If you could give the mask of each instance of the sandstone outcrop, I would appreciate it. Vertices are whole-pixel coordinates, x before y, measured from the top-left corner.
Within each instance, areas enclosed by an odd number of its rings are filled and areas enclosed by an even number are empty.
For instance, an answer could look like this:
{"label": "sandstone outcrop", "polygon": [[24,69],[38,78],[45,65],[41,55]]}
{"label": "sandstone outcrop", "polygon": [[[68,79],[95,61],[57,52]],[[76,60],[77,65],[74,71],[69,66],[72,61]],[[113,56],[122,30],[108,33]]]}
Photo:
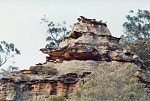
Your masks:
{"label": "sandstone outcrop", "polygon": [[63,40],[60,43],[59,47],[56,49],[52,49],[44,48],[39,50],[42,51],[42,52],[49,55],[46,59],[47,62],[58,62],[74,60],[85,60],[104,61],[114,61],[140,63],[138,64],[142,63],[140,59],[135,55],[133,53],[126,49],[121,49],[119,45],[120,38],[114,37],[111,34],[108,28],[107,27],[106,23],[102,23],[102,21],[97,21],[94,19],[88,19],[82,16],[80,17],[82,18],[78,18],[78,22],[74,24],[74,26],[71,32],[70,33],[69,37],[67,37]]}
{"label": "sandstone outcrop", "polygon": [[101,63],[113,62],[111,63],[118,62],[130,62],[136,64],[140,67],[142,66],[142,62],[139,57],[135,55],[131,52],[129,50],[123,49],[120,48],[119,43],[120,38],[119,38],[112,36],[108,28],[107,29],[107,24],[102,22],[103,21],[97,21],[94,19],[88,19],[82,16],[78,18],[78,22],[74,24],[74,26],[68,37],[61,41],[58,48],[56,49],[52,49],[44,48],[39,50],[43,53],[48,55],[46,58],[46,63],[42,64],[41,63],[36,66],[51,67],[52,67],[57,69],[58,73],[54,75],[50,75],[38,74],[38,71],[28,70],[23,70],[14,76],[8,78],[6,77],[1,79],[0,82],[0,100],[23,101],[41,101],[45,98],[47,98],[52,95],[63,96],[67,97],[69,93],[73,91],[74,88],[78,86],[77,82],[81,79],[95,71],[98,67],[99,69]]}

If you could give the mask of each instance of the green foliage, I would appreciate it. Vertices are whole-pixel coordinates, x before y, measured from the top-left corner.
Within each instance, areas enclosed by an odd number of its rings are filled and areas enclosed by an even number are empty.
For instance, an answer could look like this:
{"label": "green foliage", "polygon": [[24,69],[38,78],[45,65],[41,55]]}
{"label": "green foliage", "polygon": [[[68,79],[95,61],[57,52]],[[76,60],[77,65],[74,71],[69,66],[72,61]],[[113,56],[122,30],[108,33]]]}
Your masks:
{"label": "green foliage", "polygon": [[122,35],[121,38],[123,42],[121,45],[122,47],[131,49],[131,51],[132,51],[139,56],[140,56],[140,57],[143,61],[145,66],[150,69],[150,47],[149,49],[150,45],[149,46],[150,42],[150,15],[150,11],[146,10],[138,10],[135,14],[135,12],[131,10],[129,15],[126,16],[127,20],[128,21],[123,24],[124,30],[124,34],[126,35]]}
{"label": "green foliage", "polygon": [[10,66],[8,68],[4,69],[3,68],[1,69],[0,70],[1,77],[12,77],[12,72],[16,72],[20,70],[19,69],[18,67]]}
{"label": "green foliage", "polygon": [[146,91],[145,90],[144,85],[138,82],[138,79],[133,75],[135,72],[135,70],[133,68],[133,64],[127,63],[103,63],[105,64],[101,64],[99,68],[92,74],[86,78],[85,78],[78,82],[79,84],[79,88],[76,88],[76,89],[73,94],[70,95],[71,101],[149,101],[150,99],[150,93],[147,92],[150,91],[150,90]]}
{"label": "green foliage", "polygon": [[8,60],[10,58],[14,57],[16,55],[20,54],[20,52],[15,46],[13,43],[8,43],[5,41],[0,41],[0,67],[5,64]]}
{"label": "green foliage", "polygon": [[129,42],[140,39],[141,38],[146,38],[150,37],[150,12],[147,10],[140,10],[139,8],[138,12],[134,13],[134,11],[132,10],[129,12],[130,14],[126,16],[127,20],[128,21],[123,24],[124,29],[124,33],[127,35],[125,36],[128,42]]}
{"label": "green foliage", "polygon": [[32,66],[31,65],[30,70],[37,71],[39,73],[37,74],[41,74],[54,75],[58,73],[58,72],[56,68],[54,68],[47,66]]}
{"label": "green foliage", "polygon": [[143,61],[144,65],[150,70],[150,38],[142,38],[144,39],[137,40],[133,42],[132,42],[129,44],[131,48],[131,50],[140,56]]}
{"label": "green foliage", "polygon": [[43,21],[41,22],[43,22],[47,25],[48,29],[47,31],[48,35],[46,38],[46,41],[48,41],[48,45],[47,43],[46,48],[52,48],[53,49],[58,48],[60,41],[64,39],[69,33],[67,30],[66,23],[64,20],[62,23],[54,23],[53,21],[49,21],[46,17],[45,15],[41,20]]}
{"label": "green foliage", "polygon": [[9,66],[8,69],[9,72],[12,72],[19,71],[19,67],[11,66]]}

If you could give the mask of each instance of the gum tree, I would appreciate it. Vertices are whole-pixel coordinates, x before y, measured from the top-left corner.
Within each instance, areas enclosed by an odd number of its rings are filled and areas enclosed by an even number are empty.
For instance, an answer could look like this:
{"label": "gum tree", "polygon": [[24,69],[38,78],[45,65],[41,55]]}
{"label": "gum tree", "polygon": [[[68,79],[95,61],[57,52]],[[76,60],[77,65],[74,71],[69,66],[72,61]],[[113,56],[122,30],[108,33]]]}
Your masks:
{"label": "gum tree", "polygon": [[46,48],[50,48],[54,49],[58,48],[60,41],[64,39],[69,33],[66,26],[66,22],[64,21],[61,23],[54,23],[53,21],[49,21],[46,17],[45,15],[41,20],[42,22],[42,24],[46,24],[47,28],[48,37],[47,35],[46,40],[48,43],[46,46]]}
{"label": "gum tree", "polygon": [[129,13],[130,14],[126,16],[127,21],[123,24],[124,31],[124,35],[121,36],[122,40],[126,43],[122,45],[125,46],[123,47],[129,48],[138,55],[140,56],[146,66],[146,67],[150,69],[150,47],[149,49],[150,45],[150,11],[146,10],[140,10],[140,9],[136,12],[135,13],[132,9]]}
{"label": "gum tree", "polygon": [[15,55],[19,55],[20,53],[20,52],[15,46],[13,43],[8,43],[5,41],[0,41],[0,67],[4,65],[6,62],[7,64],[7,62],[11,57],[12,59]]}

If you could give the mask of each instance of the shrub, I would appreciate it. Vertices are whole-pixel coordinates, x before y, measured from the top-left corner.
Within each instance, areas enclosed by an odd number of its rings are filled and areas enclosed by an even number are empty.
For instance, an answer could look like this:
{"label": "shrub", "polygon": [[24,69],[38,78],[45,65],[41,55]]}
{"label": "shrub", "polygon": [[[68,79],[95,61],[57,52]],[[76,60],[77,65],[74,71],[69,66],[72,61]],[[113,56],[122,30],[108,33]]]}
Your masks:
{"label": "shrub", "polygon": [[53,75],[57,74],[58,72],[56,68],[54,68],[46,66],[31,66],[30,69],[31,70],[38,72],[38,74],[42,74]]}

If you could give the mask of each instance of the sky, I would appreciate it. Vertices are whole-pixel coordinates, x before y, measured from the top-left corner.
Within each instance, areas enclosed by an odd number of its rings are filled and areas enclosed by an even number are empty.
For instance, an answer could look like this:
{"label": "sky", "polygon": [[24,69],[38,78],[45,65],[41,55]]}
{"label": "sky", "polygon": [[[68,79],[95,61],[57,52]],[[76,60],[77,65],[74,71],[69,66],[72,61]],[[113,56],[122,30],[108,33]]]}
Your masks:
{"label": "sky", "polygon": [[[17,48],[21,51],[21,55],[17,56],[13,59],[11,59],[2,67],[6,67],[9,65],[17,66],[21,69],[28,69],[29,67],[34,65],[38,63],[44,63],[45,61],[45,56],[47,55],[42,54],[39,50],[40,48],[44,48],[46,43],[45,39],[47,35],[46,30],[47,32],[47,27],[40,23],[43,16],[46,15],[49,20],[58,23],[64,21],[66,21],[68,25],[72,25],[77,22],[77,18],[82,15],[88,18],[94,18],[98,20],[102,20],[107,23],[108,27],[112,34],[114,36],[118,37],[123,34],[123,29],[122,25],[126,20],[125,16],[127,15],[130,10],[132,10],[137,11],[138,9],[145,10],[150,10],[150,0],[0,0],[0,41],[4,40],[8,42],[9,43],[14,43]],[[11,62],[15,60],[15,64]]]}

